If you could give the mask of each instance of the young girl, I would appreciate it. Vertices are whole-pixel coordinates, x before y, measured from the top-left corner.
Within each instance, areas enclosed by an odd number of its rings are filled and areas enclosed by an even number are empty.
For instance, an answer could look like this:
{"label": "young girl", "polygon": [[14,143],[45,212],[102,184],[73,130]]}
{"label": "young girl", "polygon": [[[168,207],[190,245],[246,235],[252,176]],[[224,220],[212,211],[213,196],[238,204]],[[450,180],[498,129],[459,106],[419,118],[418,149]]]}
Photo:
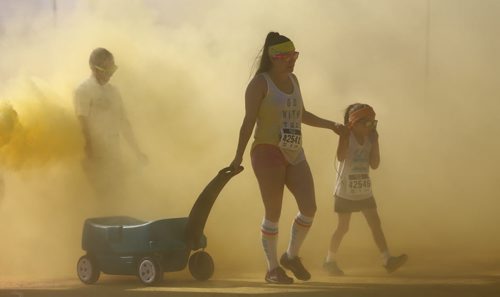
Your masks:
{"label": "young girl", "polygon": [[372,107],[366,104],[355,103],[349,106],[346,110],[344,117],[344,124],[350,128],[340,135],[337,151],[337,156],[339,163],[340,161],[335,192],[335,211],[338,215],[338,226],[331,239],[329,250],[324,266],[330,275],[343,275],[343,271],[338,266],[336,260],[336,254],[342,239],[348,230],[351,214],[359,211],[363,213],[371,230],[376,244],[381,254],[385,269],[390,273],[402,266],[407,261],[407,255],[403,254],[397,257],[391,256],[389,252],[372,192],[369,174],[369,168],[378,169],[380,160],[377,125],[376,115]]}

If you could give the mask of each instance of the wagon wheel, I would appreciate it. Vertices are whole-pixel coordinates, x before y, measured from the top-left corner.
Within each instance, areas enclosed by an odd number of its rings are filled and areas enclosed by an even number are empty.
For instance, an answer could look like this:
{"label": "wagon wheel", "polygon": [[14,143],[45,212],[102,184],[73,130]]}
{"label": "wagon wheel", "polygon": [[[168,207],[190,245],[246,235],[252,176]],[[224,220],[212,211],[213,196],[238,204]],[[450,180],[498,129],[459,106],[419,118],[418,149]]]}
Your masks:
{"label": "wagon wheel", "polygon": [[203,251],[199,251],[190,256],[189,263],[189,270],[192,275],[196,280],[203,281],[207,280],[213,275],[214,271],[214,263],[212,257],[207,253]]}
{"label": "wagon wheel", "polygon": [[77,263],[77,273],[79,278],[83,283],[88,284],[92,284],[96,282],[99,278],[100,274],[100,271],[98,267],[97,262],[94,257],[87,255],[81,256]]}
{"label": "wagon wheel", "polygon": [[141,282],[145,285],[153,285],[159,283],[163,278],[163,271],[162,267],[160,263],[157,259],[150,257],[142,257],[138,263],[137,270],[137,275]]}

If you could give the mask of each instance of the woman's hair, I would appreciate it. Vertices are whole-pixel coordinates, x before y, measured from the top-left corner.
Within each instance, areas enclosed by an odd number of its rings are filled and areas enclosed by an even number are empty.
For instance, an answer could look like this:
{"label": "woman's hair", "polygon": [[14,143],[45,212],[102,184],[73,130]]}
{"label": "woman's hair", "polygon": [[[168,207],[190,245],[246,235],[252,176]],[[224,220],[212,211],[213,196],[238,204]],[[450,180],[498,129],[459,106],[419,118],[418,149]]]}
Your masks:
{"label": "woman's hair", "polygon": [[91,65],[95,65],[100,66],[105,61],[109,59],[113,59],[113,55],[111,52],[104,48],[97,48],[92,51],[92,52],[89,58],[89,64]]}
{"label": "woman's hair", "polygon": [[270,70],[272,65],[270,57],[268,51],[269,51],[269,47],[278,44],[289,41],[291,40],[288,37],[281,35],[277,32],[269,32],[266,37],[264,45],[261,51],[262,54],[260,58],[259,66],[255,74],[256,75]]}
{"label": "woman's hair", "polygon": [[371,107],[367,104],[357,103],[355,103],[348,106],[345,111],[344,118],[344,125],[348,125],[349,123],[349,115],[353,112],[361,109],[367,107]]}

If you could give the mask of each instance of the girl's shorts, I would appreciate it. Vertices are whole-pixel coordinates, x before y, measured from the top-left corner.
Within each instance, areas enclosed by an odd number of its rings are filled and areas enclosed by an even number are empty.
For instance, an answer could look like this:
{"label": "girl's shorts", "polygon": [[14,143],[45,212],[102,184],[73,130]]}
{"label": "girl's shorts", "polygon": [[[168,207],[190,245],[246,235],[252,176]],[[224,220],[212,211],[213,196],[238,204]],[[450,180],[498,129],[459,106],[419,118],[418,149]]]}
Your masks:
{"label": "girl's shorts", "polygon": [[368,209],[373,209],[377,208],[377,206],[375,200],[373,196],[369,198],[360,200],[351,200],[335,196],[335,201],[334,208],[335,212],[340,213],[346,213],[357,212]]}

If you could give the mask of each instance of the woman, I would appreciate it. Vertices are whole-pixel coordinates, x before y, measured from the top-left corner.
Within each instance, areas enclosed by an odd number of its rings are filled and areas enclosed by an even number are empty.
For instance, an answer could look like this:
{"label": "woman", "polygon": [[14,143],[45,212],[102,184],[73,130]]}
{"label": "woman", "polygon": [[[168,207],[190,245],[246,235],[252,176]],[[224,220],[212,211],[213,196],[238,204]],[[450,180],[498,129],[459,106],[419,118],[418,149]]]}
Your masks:
{"label": "woman", "polygon": [[[268,268],[265,279],[269,283],[289,284],[294,282],[281,267],[291,270],[298,280],[310,280],[310,273],[304,268],[298,255],[299,250],[313,221],[316,209],[313,179],[302,146],[301,124],[330,129],[338,134],[344,129],[342,125],[318,117],[307,111],[304,107],[298,81],[293,72],[295,64],[299,54],[295,49],[293,42],[288,38],[275,32],[270,32],[266,38],[258,70],[246,89],[245,100],[246,113],[240,131],[237,151],[231,166],[237,168],[241,163],[244,152],[255,125],[256,129],[251,151],[252,166],[258,181],[265,210],[265,215],[261,227],[263,246],[267,260]],[[282,204],[283,193],[285,184],[295,198],[299,211],[292,225],[291,236],[287,251],[281,257],[278,264],[277,253],[278,227]]]}

